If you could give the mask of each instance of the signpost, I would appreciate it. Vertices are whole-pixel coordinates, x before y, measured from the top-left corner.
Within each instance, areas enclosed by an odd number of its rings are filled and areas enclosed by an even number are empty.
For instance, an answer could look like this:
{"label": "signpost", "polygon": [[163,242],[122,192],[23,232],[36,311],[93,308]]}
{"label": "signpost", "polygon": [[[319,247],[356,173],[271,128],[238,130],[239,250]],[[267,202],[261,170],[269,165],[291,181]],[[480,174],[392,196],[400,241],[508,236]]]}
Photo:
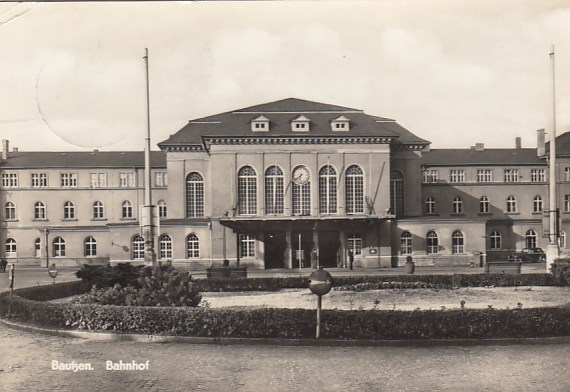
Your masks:
{"label": "signpost", "polygon": [[332,277],[329,272],[324,270],[320,266],[320,270],[313,271],[309,277],[309,288],[312,292],[318,296],[317,307],[317,318],[316,335],[316,339],[320,339],[320,322],[321,318],[322,296],[326,294],[331,290],[332,286]]}
{"label": "signpost", "polygon": [[13,292],[14,282],[14,274],[15,268],[14,264],[11,264],[10,268],[9,283],[10,292],[9,296],[8,315],[12,314],[11,313],[11,308]]}
{"label": "signpost", "polygon": [[53,284],[55,284],[55,278],[57,277],[58,273],[58,271],[54,262],[49,268],[48,272],[50,277],[53,278]]}

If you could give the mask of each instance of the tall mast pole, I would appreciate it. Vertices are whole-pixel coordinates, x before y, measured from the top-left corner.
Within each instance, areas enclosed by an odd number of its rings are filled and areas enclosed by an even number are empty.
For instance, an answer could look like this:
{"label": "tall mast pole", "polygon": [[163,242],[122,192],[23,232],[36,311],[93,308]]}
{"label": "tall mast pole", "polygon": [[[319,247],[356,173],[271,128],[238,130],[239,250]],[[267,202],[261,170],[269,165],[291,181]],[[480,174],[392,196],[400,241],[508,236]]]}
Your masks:
{"label": "tall mast pole", "polygon": [[555,144],[556,138],[556,106],[555,73],[555,53],[553,44],[549,55],[551,63],[551,124],[549,150],[549,242],[547,250],[547,259],[546,268],[548,272],[555,259],[559,257],[558,231],[557,190],[556,165],[556,148]]}
{"label": "tall mast pole", "polygon": [[144,180],[145,190],[144,201],[145,205],[143,207],[144,212],[142,218],[143,237],[145,241],[145,262],[151,262],[154,267],[156,264],[156,255],[154,247],[154,211],[152,203],[151,186],[152,174],[151,176],[150,157],[151,144],[150,133],[150,102],[149,79],[149,67],[148,48],[145,48],[145,56],[144,56],[146,72],[146,103],[147,125],[147,129],[145,141],[145,151],[144,155],[145,161],[145,182]]}

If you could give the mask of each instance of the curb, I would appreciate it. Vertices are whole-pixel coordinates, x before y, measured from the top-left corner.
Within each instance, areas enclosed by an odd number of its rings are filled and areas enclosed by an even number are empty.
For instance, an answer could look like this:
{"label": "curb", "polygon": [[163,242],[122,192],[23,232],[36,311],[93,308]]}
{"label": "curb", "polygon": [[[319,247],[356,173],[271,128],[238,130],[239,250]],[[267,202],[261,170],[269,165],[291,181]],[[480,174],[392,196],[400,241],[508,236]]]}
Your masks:
{"label": "curb", "polygon": [[565,344],[570,343],[570,336],[535,338],[507,338],[485,339],[452,339],[400,340],[351,340],[329,339],[294,339],[272,338],[239,338],[217,337],[198,337],[163,335],[124,334],[118,333],[96,332],[45,328],[9,321],[5,319],[0,319],[0,323],[9,328],[27,332],[40,333],[45,335],[86,339],[96,341],[129,341],[145,343],[173,343],[196,344],[241,345],[300,346],[327,347],[349,347],[353,346],[364,347],[425,347],[448,346],[495,346],[518,345],[542,345]]}

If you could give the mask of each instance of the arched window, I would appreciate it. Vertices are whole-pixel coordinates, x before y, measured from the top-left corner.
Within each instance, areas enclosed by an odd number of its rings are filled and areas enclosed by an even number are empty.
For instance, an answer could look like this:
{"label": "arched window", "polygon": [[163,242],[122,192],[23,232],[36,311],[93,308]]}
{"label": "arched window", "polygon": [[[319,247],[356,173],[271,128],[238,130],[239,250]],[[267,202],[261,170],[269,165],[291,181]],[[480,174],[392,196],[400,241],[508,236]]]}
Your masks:
{"label": "arched window", "polygon": [[390,208],[392,213],[396,215],[402,215],[404,212],[404,178],[402,173],[398,171],[392,171],[390,177]]}
{"label": "arched window", "polygon": [[187,258],[191,259],[200,257],[200,246],[198,237],[194,234],[190,234],[187,238]]}
{"label": "arched window", "polygon": [[279,166],[274,165],[267,168],[265,172],[265,206],[266,214],[284,214],[284,177],[283,172]]}
{"label": "arched window", "polygon": [[356,165],[352,165],[346,169],[345,190],[346,212],[348,214],[360,214],[364,213],[364,177],[362,169]]}
{"label": "arched window", "polygon": [[337,214],[337,174],[335,169],[330,165],[324,165],[319,172],[319,212],[322,214]]}
{"label": "arched window", "polygon": [[482,196],[479,203],[480,205],[480,213],[489,213],[490,211],[490,204],[489,200],[487,196]]}
{"label": "arched window", "polygon": [[559,243],[559,247],[562,249],[565,249],[566,247],[566,235],[565,231],[560,231]]}
{"label": "arched window", "polygon": [[158,208],[158,212],[159,218],[167,218],[167,206],[165,201],[164,200],[160,200],[157,204]]}
{"label": "arched window", "polygon": [[135,260],[140,260],[144,259],[145,242],[143,237],[139,235],[135,235],[132,239],[131,244],[132,254],[132,258]]}
{"label": "arched window", "polygon": [[90,236],[89,236],[85,238],[84,243],[84,256],[87,257],[92,257],[97,256],[97,243],[94,237]]}
{"label": "arched window", "polygon": [[47,214],[46,207],[44,203],[40,201],[39,201],[35,203],[34,208],[34,219],[39,220],[43,220],[47,219]]}
{"label": "arched window", "polygon": [[425,210],[426,214],[435,214],[436,208],[436,206],[435,199],[431,196],[427,198],[425,202]]}
{"label": "arched window", "polygon": [[65,240],[61,237],[55,237],[53,241],[53,250],[52,252],[54,257],[62,257],[66,255],[66,244]]}
{"label": "arched window", "polygon": [[490,248],[493,250],[497,250],[501,249],[502,245],[502,236],[500,232],[495,230],[491,233],[490,238]]}
{"label": "arched window", "polygon": [[462,214],[463,212],[463,204],[462,199],[458,196],[457,196],[453,199],[452,204],[452,213],[455,214]]}
{"label": "arched window", "polygon": [[535,231],[531,229],[526,232],[525,240],[526,238],[526,247],[529,248],[533,248],[537,247],[537,235]]}
{"label": "arched window", "polygon": [[64,203],[64,219],[75,219],[75,206],[73,202],[69,201],[68,201]]}
{"label": "arched window", "polygon": [[406,231],[402,233],[401,238],[401,254],[404,255],[412,254],[412,236],[410,232]]}
{"label": "arched window", "polygon": [[186,178],[186,217],[200,217],[204,216],[204,182],[203,178],[198,172],[193,172],[188,174]]}
{"label": "arched window", "polygon": [[465,253],[464,246],[464,236],[462,232],[458,231],[454,231],[452,235],[452,253],[455,254],[461,254]]}
{"label": "arched window", "polygon": [[159,241],[159,258],[162,259],[172,259],[172,250],[173,246],[172,244],[172,240],[170,236],[166,234],[164,234],[160,236]]}
{"label": "arched window", "polygon": [[93,205],[93,219],[103,219],[105,218],[104,207],[103,203],[100,201],[95,201]]}
{"label": "arched window", "polygon": [[238,173],[238,214],[243,215],[255,215],[257,212],[257,178],[255,170],[250,166],[245,166],[240,169]]}
{"label": "arched window", "polygon": [[122,203],[122,208],[121,215],[122,219],[131,219],[134,217],[133,212],[133,205],[131,201],[127,200]]}
{"label": "arched window", "polygon": [[437,233],[434,231],[429,231],[427,234],[426,238],[427,246],[427,254],[437,254],[439,250],[439,241]]}
{"label": "arched window", "polygon": [[16,209],[15,204],[11,202],[7,202],[5,205],[5,219],[8,220],[15,220],[16,218]]}
{"label": "arched window", "polygon": [[[301,175],[298,181],[293,180],[292,187],[292,213],[295,215],[311,215],[311,182],[308,176],[305,178]],[[294,169],[293,175],[298,172],[301,173],[309,173],[305,166],[299,166]]]}
{"label": "arched window", "polygon": [[509,196],[507,199],[507,213],[513,213],[517,212],[517,204],[516,200],[514,196]]}
{"label": "arched window", "polygon": [[15,257],[17,252],[17,244],[15,239],[11,238],[7,238],[5,244],[6,257]]}
{"label": "arched window", "polygon": [[543,201],[541,196],[540,195],[536,195],[533,201],[533,212],[538,213],[543,211]]}
{"label": "arched window", "polygon": [[42,243],[40,238],[36,238],[34,242],[34,256],[37,257],[41,257],[41,249]]}

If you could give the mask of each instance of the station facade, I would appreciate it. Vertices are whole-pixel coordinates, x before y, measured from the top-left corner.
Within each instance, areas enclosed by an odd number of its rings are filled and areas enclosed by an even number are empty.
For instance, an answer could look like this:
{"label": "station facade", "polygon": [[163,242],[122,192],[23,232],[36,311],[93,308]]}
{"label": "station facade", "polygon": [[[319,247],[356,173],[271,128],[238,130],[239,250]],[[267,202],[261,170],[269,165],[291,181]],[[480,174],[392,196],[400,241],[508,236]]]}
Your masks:
{"label": "station facade", "polygon": [[[488,149],[482,144],[462,149],[430,149],[430,143],[390,119],[366,114],[361,110],[291,98],[193,120],[157,146],[162,150],[152,152],[153,204],[157,204],[160,218],[155,247],[158,259],[198,270],[229,260],[230,264],[258,268],[347,267],[353,258],[355,267],[389,267],[403,264],[409,255],[420,265],[479,264],[482,256],[499,259],[525,247],[546,247],[547,239],[543,237],[543,212],[548,210],[548,171],[543,131],[538,132],[536,148],[522,148],[518,139],[514,148]],[[1,203],[4,207],[2,226],[2,256],[13,262],[42,265],[46,263],[75,264],[94,262],[143,262],[144,244],[139,223],[144,196],[143,152],[11,152],[5,144],[0,169],[2,174]],[[565,228],[570,211],[570,138],[566,133],[558,138],[559,206],[562,214],[561,245],[565,249]]]}

